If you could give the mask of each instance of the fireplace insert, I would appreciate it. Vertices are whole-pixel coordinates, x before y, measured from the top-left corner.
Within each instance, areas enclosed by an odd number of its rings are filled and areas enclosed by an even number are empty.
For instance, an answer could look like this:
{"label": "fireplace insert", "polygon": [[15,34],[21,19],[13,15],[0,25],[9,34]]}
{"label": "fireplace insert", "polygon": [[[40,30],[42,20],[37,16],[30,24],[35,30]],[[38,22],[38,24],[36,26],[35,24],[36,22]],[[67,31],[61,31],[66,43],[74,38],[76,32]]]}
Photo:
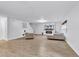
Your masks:
{"label": "fireplace insert", "polygon": [[52,31],[46,31],[46,34],[52,34]]}

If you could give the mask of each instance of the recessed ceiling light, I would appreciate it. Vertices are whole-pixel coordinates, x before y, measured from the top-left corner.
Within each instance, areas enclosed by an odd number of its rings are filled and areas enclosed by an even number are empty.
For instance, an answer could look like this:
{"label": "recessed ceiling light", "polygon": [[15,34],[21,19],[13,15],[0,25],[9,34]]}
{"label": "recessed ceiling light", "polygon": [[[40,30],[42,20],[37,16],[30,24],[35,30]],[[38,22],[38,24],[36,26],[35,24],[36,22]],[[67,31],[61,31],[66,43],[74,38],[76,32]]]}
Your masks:
{"label": "recessed ceiling light", "polygon": [[41,20],[37,20],[37,22],[40,22],[43,23],[48,21],[43,18],[39,19]]}

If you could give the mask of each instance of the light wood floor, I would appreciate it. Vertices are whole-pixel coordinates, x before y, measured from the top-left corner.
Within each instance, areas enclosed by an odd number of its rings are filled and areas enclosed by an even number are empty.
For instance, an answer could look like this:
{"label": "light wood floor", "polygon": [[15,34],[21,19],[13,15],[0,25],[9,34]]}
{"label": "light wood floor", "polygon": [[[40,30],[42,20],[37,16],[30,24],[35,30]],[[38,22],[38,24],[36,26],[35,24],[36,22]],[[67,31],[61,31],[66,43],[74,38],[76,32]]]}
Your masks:
{"label": "light wood floor", "polygon": [[0,41],[0,56],[13,57],[25,57],[23,56],[28,57],[77,57],[76,53],[69,47],[65,41],[61,41],[51,40],[46,40],[48,39],[44,36],[38,36],[40,35],[36,36],[35,37],[33,40],[26,40],[23,38],[18,39],[16,40],[4,41]]}

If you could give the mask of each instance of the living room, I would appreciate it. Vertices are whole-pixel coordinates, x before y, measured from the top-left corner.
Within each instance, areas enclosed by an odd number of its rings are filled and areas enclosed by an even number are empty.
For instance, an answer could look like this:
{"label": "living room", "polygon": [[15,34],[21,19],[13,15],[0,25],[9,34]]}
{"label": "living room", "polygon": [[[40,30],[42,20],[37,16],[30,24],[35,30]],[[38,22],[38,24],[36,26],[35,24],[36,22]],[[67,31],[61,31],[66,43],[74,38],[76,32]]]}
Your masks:
{"label": "living room", "polygon": [[0,52],[3,54],[0,54],[0,56],[6,56],[10,57],[13,56],[22,57],[20,56],[29,57],[27,56],[34,57],[78,57],[79,55],[79,48],[78,32],[79,28],[78,27],[78,22],[79,16],[78,18],[79,10],[79,2],[74,1],[66,1],[68,2],[63,1],[59,2],[59,1],[46,2],[42,1],[44,2],[39,1],[41,2],[34,1],[36,2],[29,1],[25,1],[19,2],[21,1],[15,2],[17,1],[12,2],[10,1],[6,2],[0,1],[0,47],[1,45]]}

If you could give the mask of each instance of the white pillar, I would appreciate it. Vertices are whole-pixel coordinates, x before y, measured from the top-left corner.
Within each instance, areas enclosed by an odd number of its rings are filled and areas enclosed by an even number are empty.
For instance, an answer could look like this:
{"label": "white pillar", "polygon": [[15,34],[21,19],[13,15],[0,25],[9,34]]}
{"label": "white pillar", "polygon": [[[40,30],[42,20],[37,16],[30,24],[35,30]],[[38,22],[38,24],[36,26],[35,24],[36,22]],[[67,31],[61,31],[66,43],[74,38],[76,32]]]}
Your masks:
{"label": "white pillar", "polygon": [[7,40],[7,17],[3,16],[0,16],[0,40]]}

